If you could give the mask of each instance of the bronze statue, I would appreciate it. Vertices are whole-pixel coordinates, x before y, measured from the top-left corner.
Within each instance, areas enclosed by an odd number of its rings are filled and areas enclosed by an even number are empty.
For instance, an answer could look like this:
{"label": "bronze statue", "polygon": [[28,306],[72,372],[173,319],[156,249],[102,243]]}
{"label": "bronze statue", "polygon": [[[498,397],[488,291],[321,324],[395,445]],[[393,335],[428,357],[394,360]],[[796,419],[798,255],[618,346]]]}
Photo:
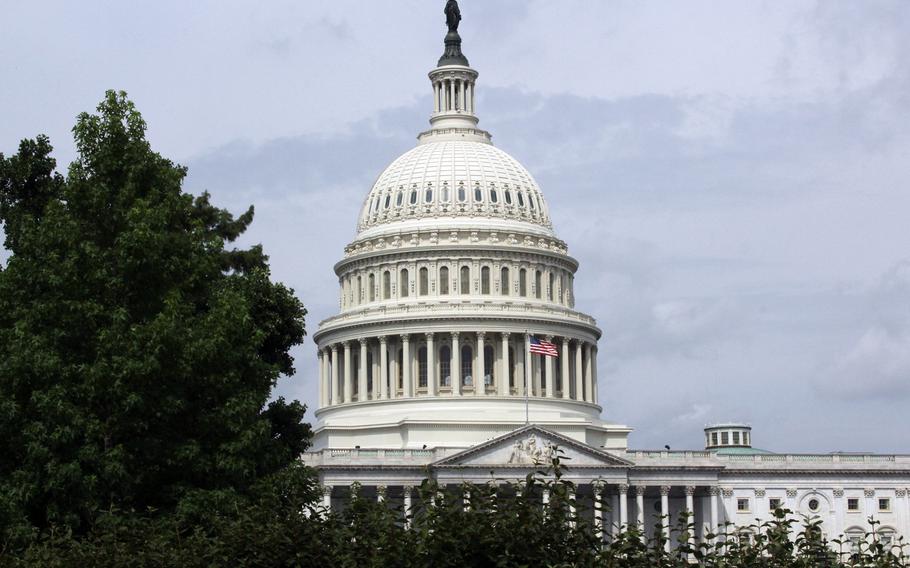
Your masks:
{"label": "bronze statue", "polygon": [[461,17],[460,11],[457,0],[448,0],[444,11],[449,32],[453,32],[457,33]]}

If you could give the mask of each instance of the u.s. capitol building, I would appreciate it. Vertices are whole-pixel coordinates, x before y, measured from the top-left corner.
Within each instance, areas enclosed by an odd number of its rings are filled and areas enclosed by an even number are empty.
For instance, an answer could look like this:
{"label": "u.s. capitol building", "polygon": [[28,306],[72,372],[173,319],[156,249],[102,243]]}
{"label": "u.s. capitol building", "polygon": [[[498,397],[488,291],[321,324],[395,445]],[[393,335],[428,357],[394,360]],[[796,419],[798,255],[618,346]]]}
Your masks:
{"label": "u.s. capitol building", "polygon": [[[692,511],[698,539],[725,522],[745,526],[770,517],[777,506],[820,518],[827,536],[857,538],[869,528],[869,516],[881,522],[877,530],[884,540],[910,535],[910,456],[861,454],[780,454],[754,449],[749,425],[721,424],[704,429],[704,449],[688,451],[634,451],[626,445],[631,428],[602,418],[600,402],[610,395],[598,391],[597,345],[601,335],[594,318],[577,309],[573,291],[577,263],[555,232],[541,188],[518,161],[493,145],[490,134],[479,128],[474,96],[478,75],[462,53],[457,4],[449,2],[445,52],[429,75],[434,98],[429,130],[419,134],[417,146],[393,161],[379,176],[362,204],[355,236],[334,268],[340,283],[340,314],[323,321],[314,338],[318,346],[320,399],[313,448],[303,459],[319,471],[326,507],[343,506],[355,481],[364,493],[395,504],[416,505],[414,488],[429,475],[443,486],[522,479],[556,448],[571,459],[566,477],[577,484],[577,497],[590,504],[586,513],[599,518],[604,536],[634,522],[653,532],[654,517]],[[532,341],[555,347],[557,358],[530,353]]]}

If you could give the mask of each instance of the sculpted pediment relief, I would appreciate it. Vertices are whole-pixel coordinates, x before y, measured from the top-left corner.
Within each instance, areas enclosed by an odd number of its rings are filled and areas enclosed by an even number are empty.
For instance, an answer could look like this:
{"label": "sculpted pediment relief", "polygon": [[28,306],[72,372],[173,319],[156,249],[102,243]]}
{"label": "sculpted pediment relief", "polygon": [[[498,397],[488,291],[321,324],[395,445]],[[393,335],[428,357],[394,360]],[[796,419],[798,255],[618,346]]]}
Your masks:
{"label": "sculpted pediment relief", "polygon": [[631,463],[593,447],[536,426],[528,426],[440,460],[433,465],[440,467],[453,466],[545,467],[552,463],[552,459],[558,455],[566,466],[625,466]]}

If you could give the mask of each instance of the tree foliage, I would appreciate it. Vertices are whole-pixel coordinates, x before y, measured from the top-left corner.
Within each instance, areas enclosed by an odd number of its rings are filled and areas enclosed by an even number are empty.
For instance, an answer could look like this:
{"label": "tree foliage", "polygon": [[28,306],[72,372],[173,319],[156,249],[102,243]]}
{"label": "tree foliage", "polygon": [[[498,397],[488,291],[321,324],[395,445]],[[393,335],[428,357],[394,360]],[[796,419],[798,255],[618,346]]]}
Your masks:
{"label": "tree foliage", "polygon": [[78,155],[65,177],[57,173],[47,137],[22,141],[17,154],[0,158],[0,216],[10,257],[0,272],[0,523],[7,537],[34,529],[83,532],[91,528],[99,510],[169,510],[231,494],[249,492],[261,480],[287,467],[307,446],[310,426],[302,423],[303,405],[279,399],[267,404],[278,376],[295,372],[289,349],[303,340],[305,309],[289,288],[271,281],[267,258],[260,247],[231,248],[253,220],[253,207],[238,217],[212,205],[208,193],[195,198],[181,189],[186,170],[154,152],[145,137],[146,124],[125,94],[110,91],[93,114],[82,113],[73,129]]}

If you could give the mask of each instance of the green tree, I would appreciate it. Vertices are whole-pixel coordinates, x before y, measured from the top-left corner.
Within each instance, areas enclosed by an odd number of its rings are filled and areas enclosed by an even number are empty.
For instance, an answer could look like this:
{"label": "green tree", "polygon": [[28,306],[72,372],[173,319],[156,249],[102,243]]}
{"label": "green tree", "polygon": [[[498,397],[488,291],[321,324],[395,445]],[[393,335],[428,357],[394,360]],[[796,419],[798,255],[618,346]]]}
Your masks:
{"label": "green tree", "polygon": [[60,524],[82,532],[101,509],[169,510],[207,495],[243,494],[262,479],[292,463],[307,446],[310,435],[300,402],[267,401],[279,376],[295,372],[289,349],[303,340],[305,309],[289,288],[271,281],[267,259],[260,247],[229,248],[253,220],[253,207],[237,218],[211,204],[207,193],[195,198],[181,190],[186,170],[154,152],[145,138],[146,124],[123,92],[108,91],[96,114],[80,114],[73,130],[78,153],[65,178],[57,173],[47,137],[23,141],[16,156],[0,157],[0,216],[10,257],[0,276],[0,523],[7,528],[39,528]]}

